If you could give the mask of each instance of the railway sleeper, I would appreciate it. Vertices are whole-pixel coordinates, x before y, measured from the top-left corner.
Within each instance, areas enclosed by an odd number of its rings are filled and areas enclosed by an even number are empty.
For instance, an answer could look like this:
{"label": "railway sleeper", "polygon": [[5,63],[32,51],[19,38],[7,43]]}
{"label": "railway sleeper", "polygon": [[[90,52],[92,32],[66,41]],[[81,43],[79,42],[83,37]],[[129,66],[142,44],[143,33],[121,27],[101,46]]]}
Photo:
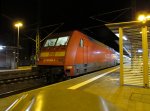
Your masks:
{"label": "railway sleeper", "polygon": [[9,84],[14,83],[21,82],[33,79],[38,79],[46,77],[44,76],[46,75],[42,75],[38,76],[30,76],[24,77],[14,78],[8,79],[0,80],[0,85],[5,84]]}

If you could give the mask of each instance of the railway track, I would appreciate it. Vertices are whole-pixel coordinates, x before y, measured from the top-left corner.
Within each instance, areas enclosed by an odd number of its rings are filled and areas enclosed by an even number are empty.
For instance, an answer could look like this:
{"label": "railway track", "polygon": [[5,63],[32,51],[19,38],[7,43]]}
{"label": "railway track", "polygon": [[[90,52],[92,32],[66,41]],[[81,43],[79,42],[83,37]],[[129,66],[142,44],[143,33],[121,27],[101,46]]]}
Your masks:
{"label": "railway track", "polygon": [[[51,78],[52,77],[50,76],[54,74],[41,74],[35,71],[17,71],[15,72],[8,72],[0,73],[0,98],[9,96],[14,94],[21,93],[21,92],[26,91],[37,88],[47,85],[48,85],[58,82],[65,80],[63,78],[63,80],[59,78]],[[55,79],[55,81],[53,80]]]}
{"label": "railway track", "polygon": [[36,88],[41,87],[48,84],[46,77],[46,75],[42,74],[37,73],[39,72],[25,71],[17,71],[15,72],[8,72],[0,73],[0,97],[5,97],[18,93],[25,91],[26,91]]}
{"label": "railway track", "polygon": [[7,76],[11,74],[9,74],[1,77],[0,75],[0,85],[5,84],[7,84],[19,82],[30,80],[33,79],[31,80],[36,79],[38,79],[46,77],[46,75],[41,74],[43,75],[41,75],[36,72],[29,72],[31,73],[27,72],[29,73],[19,73],[14,75],[12,74],[11,76]]}

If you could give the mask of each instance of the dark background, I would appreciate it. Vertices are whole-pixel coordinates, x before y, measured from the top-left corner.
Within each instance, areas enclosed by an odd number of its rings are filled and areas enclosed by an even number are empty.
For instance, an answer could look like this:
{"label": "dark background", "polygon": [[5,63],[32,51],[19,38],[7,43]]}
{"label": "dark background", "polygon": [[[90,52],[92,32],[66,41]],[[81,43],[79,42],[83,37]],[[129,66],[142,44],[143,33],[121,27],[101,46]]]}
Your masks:
{"label": "dark background", "polygon": [[[150,0],[79,0],[81,1],[75,0],[0,0],[0,14],[1,12],[0,19],[0,45],[12,46],[16,46],[17,42],[17,30],[14,26],[14,22],[17,20],[23,21],[24,26],[20,30],[20,46],[23,48],[21,53],[25,56],[30,56],[35,53],[35,42],[28,38],[30,37],[35,39],[37,29],[38,27],[40,31],[40,35],[41,39],[53,31],[55,32],[53,33],[68,31],[76,29],[81,31],[90,36],[112,47],[116,50],[118,50],[118,46],[115,42],[118,38],[109,30],[103,24],[109,23],[135,20],[138,14],[144,11],[149,12]],[[64,24],[61,27],[60,24]]]}

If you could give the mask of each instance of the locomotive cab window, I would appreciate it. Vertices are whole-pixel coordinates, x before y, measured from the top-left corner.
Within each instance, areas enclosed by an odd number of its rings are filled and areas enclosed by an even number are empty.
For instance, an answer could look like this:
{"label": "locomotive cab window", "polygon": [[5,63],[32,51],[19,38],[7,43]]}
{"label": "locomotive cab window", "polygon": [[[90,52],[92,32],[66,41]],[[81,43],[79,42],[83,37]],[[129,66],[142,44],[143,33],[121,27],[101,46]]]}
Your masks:
{"label": "locomotive cab window", "polygon": [[82,38],[80,41],[80,45],[79,43],[80,47],[82,47],[84,46],[84,42]]}
{"label": "locomotive cab window", "polygon": [[67,45],[68,40],[69,36],[65,36],[63,37],[59,37],[57,41],[56,46]]}
{"label": "locomotive cab window", "polygon": [[56,42],[57,39],[55,38],[53,39],[49,39],[45,42],[44,47],[54,46]]}

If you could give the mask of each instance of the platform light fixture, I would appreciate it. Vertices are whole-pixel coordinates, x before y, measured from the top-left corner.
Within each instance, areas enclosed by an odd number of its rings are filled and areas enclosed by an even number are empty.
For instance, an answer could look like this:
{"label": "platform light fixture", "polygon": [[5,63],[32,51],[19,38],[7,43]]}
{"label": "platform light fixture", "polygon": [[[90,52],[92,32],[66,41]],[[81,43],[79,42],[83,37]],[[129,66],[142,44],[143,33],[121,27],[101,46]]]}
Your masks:
{"label": "platform light fixture", "polygon": [[23,26],[22,22],[17,22],[16,24],[15,22],[15,27],[22,27]]}
{"label": "platform light fixture", "polygon": [[148,21],[149,19],[150,21],[150,15],[149,15],[146,17]]}
{"label": "platform light fixture", "polygon": [[138,16],[138,21],[141,21],[142,23],[146,23],[146,21],[150,20],[150,15],[146,15],[142,14]]}
{"label": "platform light fixture", "polygon": [[138,17],[138,21],[145,21],[145,15],[139,15]]}
{"label": "platform light fixture", "polygon": [[14,25],[17,29],[18,30],[17,41],[17,69],[19,65],[19,30],[21,26],[22,28],[23,24],[23,23],[19,21],[14,24]]}

